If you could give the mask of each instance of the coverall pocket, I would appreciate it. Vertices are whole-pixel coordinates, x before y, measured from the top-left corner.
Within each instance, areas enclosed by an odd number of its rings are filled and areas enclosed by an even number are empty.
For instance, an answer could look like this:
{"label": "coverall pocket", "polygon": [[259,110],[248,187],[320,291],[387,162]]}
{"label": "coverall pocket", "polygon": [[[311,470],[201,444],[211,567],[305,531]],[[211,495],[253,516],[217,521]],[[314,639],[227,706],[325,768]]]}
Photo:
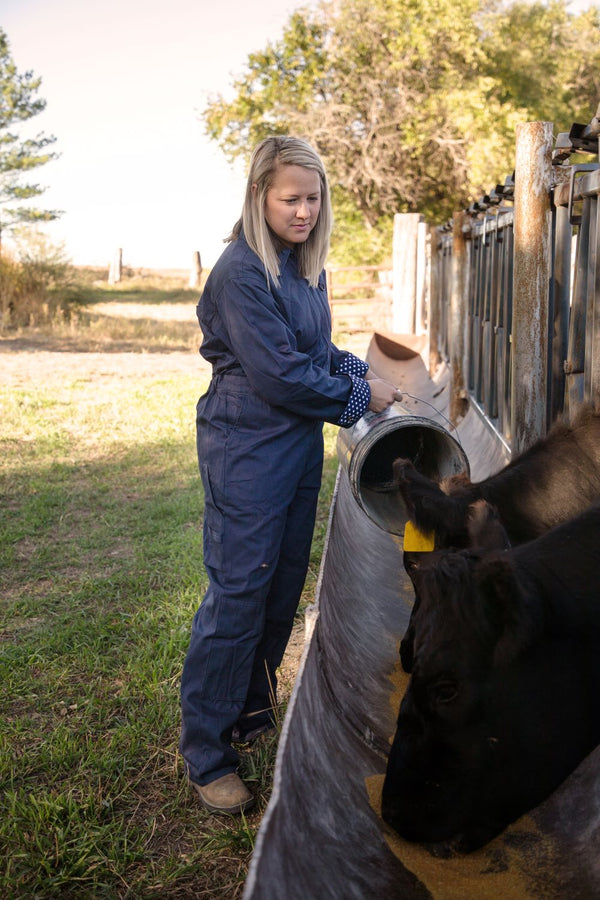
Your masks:
{"label": "coverall pocket", "polygon": [[240,376],[225,374],[218,380],[215,387],[216,405],[211,411],[211,423],[213,427],[218,421],[228,434],[237,428],[247,403],[250,388],[246,379]]}
{"label": "coverall pocket", "polygon": [[245,396],[230,391],[226,396],[226,418],[227,424],[230,429],[234,429],[238,426],[245,403]]}
{"label": "coverall pocket", "polygon": [[205,497],[204,510],[203,536],[204,552],[204,563],[218,570],[223,568],[223,544],[224,518],[222,513],[215,504],[207,463],[201,463],[200,468]]}

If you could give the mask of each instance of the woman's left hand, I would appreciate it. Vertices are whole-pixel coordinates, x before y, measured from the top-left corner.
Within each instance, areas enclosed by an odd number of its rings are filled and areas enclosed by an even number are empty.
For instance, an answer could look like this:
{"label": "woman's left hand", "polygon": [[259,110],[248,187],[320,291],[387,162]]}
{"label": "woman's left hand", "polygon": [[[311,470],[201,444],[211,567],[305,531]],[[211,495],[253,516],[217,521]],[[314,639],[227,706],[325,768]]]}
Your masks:
{"label": "woman's left hand", "polygon": [[375,377],[369,378],[367,372],[367,378],[371,392],[371,399],[368,408],[377,413],[383,411],[397,401],[402,401],[402,393],[398,390],[396,386],[382,379]]}

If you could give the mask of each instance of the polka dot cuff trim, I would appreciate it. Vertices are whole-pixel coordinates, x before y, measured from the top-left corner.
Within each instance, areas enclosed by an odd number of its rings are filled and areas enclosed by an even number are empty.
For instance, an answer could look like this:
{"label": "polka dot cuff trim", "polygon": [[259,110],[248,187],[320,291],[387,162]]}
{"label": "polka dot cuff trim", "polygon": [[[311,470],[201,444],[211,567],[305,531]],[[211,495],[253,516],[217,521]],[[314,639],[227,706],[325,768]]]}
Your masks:
{"label": "polka dot cuff trim", "polygon": [[364,413],[367,409],[371,399],[371,392],[368,383],[362,378],[348,372],[353,384],[353,387],[345,410],[338,422],[340,426],[349,426],[355,423]]}
{"label": "polka dot cuff trim", "polygon": [[368,364],[351,353],[347,353],[336,370],[336,374],[341,374],[356,375],[363,379],[369,368]]}

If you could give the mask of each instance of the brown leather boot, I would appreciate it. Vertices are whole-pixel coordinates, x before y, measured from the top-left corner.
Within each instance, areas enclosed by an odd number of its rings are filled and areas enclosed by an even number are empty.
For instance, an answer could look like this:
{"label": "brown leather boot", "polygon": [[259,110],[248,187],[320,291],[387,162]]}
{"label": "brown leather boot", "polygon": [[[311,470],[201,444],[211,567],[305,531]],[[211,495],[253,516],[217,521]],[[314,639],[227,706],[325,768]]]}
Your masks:
{"label": "brown leather boot", "polygon": [[236,773],[230,773],[204,786],[192,782],[193,787],[197,791],[204,806],[212,811],[231,814],[238,813],[250,808],[255,802],[253,796]]}

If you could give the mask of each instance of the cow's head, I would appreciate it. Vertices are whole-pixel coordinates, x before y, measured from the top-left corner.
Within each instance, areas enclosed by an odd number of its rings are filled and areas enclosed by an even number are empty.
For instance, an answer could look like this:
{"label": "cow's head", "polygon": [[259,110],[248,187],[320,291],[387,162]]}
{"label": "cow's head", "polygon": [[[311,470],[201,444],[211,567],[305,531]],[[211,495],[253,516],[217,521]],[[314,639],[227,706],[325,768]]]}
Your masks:
{"label": "cow's head", "polygon": [[422,555],[409,569],[416,598],[410,625],[401,647],[402,665],[412,676],[399,713],[396,736],[392,745],[382,797],[382,816],[404,838],[428,843],[441,842],[466,851],[482,845],[515,817],[511,788],[502,782],[512,763],[520,742],[511,740],[511,730],[518,727],[513,708],[518,706],[519,677],[516,662],[535,641],[536,626],[529,613],[507,555],[501,552],[444,550]]}
{"label": "cow's head", "polygon": [[[468,543],[470,548],[477,551],[484,550],[498,550],[507,549],[510,545],[507,535],[494,507],[485,501],[479,499],[468,508],[467,519]],[[415,579],[423,571],[435,571],[438,559],[453,558],[438,554],[431,559],[428,554],[404,550],[404,566],[414,585]],[[415,602],[406,634],[401,643],[400,652],[402,666],[408,674],[411,670],[413,631],[413,621],[419,602],[419,592],[415,590]]]}

